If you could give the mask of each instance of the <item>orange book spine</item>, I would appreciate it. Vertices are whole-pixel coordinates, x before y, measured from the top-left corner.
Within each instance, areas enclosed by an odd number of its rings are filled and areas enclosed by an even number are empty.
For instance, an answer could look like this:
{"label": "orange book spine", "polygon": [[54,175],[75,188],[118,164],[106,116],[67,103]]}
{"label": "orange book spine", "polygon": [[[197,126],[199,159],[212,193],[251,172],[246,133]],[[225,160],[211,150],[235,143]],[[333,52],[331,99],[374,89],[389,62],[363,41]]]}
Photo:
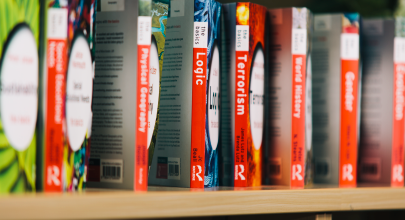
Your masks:
{"label": "orange book spine", "polygon": [[67,61],[67,9],[48,9],[48,21],[59,21],[59,24],[48,23],[47,57],[47,69],[46,93],[45,95],[46,99],[45,132],[45,173],[44,190],[47,192],[57,192],[63,190],[62,175],[63,156],[64,134],[63,127],[65,103],[66,85]]}
{"label": "orange book spine", "polygon": [[339,187],[356,187],[357,177],[358,125],[358,105],[357,105],[359,97],[358,89],[359,77],[359,39],[358,28],[354,32],[352,31],[348,33],[342,33],[341,38],[341,83],[340,126],[340,158]]}

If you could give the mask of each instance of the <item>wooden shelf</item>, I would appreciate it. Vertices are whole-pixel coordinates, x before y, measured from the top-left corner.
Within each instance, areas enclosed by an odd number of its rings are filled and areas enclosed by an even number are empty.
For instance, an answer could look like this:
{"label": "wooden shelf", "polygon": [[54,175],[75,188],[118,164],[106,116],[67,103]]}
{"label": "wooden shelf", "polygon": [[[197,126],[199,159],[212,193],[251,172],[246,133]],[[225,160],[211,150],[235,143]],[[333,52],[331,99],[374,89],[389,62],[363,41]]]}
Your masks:
{"label": "wooden shelf", "polygon": [[223,188],[216,190],[195,191],[188,189],[165,187],[150,187],[150,191],[146,193],[138,193],[127,191],[91,190],[81,193],[47,194],[4,195],[0,197],[0,219],[91,219],[148,218],[177,217],[217,216],[226,215],[261,214],[340,211],[359,210],[372,210],[405,209],[405,188],[385,188],[381,187],[371,188],[342,189],[334,188],[295,190],[278,187],[263,187],[243,189]]}

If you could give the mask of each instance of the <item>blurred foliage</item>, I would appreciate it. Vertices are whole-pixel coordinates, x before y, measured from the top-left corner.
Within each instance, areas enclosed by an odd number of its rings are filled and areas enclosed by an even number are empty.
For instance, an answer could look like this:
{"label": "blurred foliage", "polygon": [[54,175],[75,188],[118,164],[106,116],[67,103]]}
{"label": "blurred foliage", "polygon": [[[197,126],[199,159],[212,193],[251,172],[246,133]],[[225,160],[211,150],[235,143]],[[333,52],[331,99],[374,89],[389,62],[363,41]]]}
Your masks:
{"label": "blurred foliage", "polygon": [[399,2],[404,0],[329,0],[327,1],[323,0],[312,0],[308,2],[308,6],[314,13],[335,12],[359,12],[361,16],[367,17],[386,16],[390,16],[394,15],[399,4]]}
{"label": "blurred foliage", "polygon": [[[284,0],[280,1],[258,0],[250,0],[250,2],[260,4],[265,6],[269,8],[292,7],[305,7],[309,8],[312,12],[317,13],[349,12],[359,12],[361,16],[366,17],[389,16],[398,15],[405,16],[405,0]],[[219,0],[220,2],[225,3],[235,2],[235,0]]]}
{"label": "blurred foliage", "polygon": [[395,13],[396,16],[401,16],[405,17],[405,0],[398,0],[398,7]]}

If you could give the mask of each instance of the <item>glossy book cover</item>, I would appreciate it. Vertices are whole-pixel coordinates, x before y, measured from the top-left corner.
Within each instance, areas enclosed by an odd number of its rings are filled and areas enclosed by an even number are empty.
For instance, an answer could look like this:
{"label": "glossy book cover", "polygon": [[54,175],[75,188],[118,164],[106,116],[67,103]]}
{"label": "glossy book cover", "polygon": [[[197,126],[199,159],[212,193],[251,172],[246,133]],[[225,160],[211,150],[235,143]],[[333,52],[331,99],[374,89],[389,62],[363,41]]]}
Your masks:
{"label": "glossy book cover", "polygon": [[217,151],[219,140],[219,109],[220,67],[219,49],[220,47],[219,40],[221,5],[215,1],[206,1],[200,0],[195,2],[195,9],[194,22],[208,22],[207,54],[207,78],[206,95],[207,99],[206,108],[205,137],[205,162],[204,187],[213,187],[219,185],[218,172],[218,149]]}
{"label": "glossy book cover", "polygon": [[2,86],[0,94],[0,116],[0,193],[35,191],[36,171],[36,129],[38,106],[39,62],[38,50],[39,46],[40,2],[32,0],[21,1],[9,0],[1,0],[0,5],[0,74]]}
{"label": "glossy book cover", "polygon": [[[85,69],[82,73],[91,77],[93,73],[92,65],[94,45],[92,41],[92,36],[94,32],[94,1],[45,0],[41,11],[41,29],[42,33],[41,46],[41,57],[44,61],[42,63],[40,81],[41,86],[40,95],[39,119],[40,135],[38,139],[37,172],[37,188],[46,192],[72,191],[85,189],[86,175],[87,168],[85,163],[88,159],[88,136],[81,140],[80,134],[74,134],[77,128],[82,135],[84,127],[89,130],[89,111],[80,107],[88,108],[91,103],[91,96],[89,96],[89,88],[92,89],[92,83],[89,79],[82,81],[78,80],[81,76],[74,74],[67,75],[69,67],[71,73]],[[69,60],[69,53],[71,53],[73,40],[78,38],[74,48],[78,56]],[[67,87],[68,77],[72,88],[72,76],[76,89],[70,88],[67,95]],[[78,34],[82,27],[84,36]],[[70,147],[68,138],[73,138]],[[66,120],[69,113],[70,119],[70,123]],[[80,141],[83,146],[79,149],[78,145]],[[80,115],[77,111],[83,111],[84,115]],[[75,105],[81,102],[85,105]],[[83,123],[83,117],[87,117],[85,121]],[[71,105],[66,105],[69,100]],[[76,28],[76,36],[73,32]],[[79,98],[85,98],[78,102]]]}
{"label": "glossy book cover", "polygon": [[223,27],[221,37],[223,50],[221,52],[221,68],[223,72],[221,80],[221,127],[220,152],[220,185],[241,187],[250,186],[261,186],[262,176],[262,156],[264,113],[265,54],[266,38],[265,39],[267,9],[263,6],[247,2],[241,2],[237,3],[223,4],[223,17],[222,21]]}
{"label": "glossy book cover", "polygon": [[68,26],[68,44],[69,48],[68,53],[69,59],[67,68],[66,91],[66,103],[65,112],[66,134],[67,138],[63,150],[63,160],[62,177],[63,189],[69,191],[81,190],[86,187],[86,182],[90,149],[90,142],[92,119],[92,101],[94,69],[94,43],[93,43],[95,28],[94,22],[95,20],[96,4],[95,0],[69,0],[68,17],[69,15]]}
{"label": "glossy book cover", "polygon": [[265,55],[264,51],[265,47],[265,30],[267,10],[263,6],[251,3],[236,3],[236,41],[235,80],[234,113],[235,117],[234,144],[234,161],[235,165],[234,182],[234,187],[249,186],[260,186],[262,179],[262,153],[264,114],[264,95]]}

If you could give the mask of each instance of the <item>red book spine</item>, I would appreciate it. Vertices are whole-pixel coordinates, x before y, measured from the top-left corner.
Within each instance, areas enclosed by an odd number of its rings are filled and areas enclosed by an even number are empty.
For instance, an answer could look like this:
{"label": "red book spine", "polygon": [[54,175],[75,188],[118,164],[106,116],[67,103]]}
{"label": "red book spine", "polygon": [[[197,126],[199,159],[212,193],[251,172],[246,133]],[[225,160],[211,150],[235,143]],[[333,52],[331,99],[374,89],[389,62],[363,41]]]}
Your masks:
{"label": "red book spine", "polygon": [[244,187],[248,186],[248,178],[247,173],[248,173],[247,142],[249,111],[248,105],[249,99],[249,80],[250,74],[248,66],[249,56],[249,25],[236,25],[236,44],[235,71],[236,69],[235,78],[235,125],[234,144],[234,163],[235,167],[234,174],[234,187]]}
{"label": "red book spine", "polygon": [[[46,90],[45,99],[46,99],[45,108],[46,112],[45,117],[45,138],[44,142],[45,146],[45,173],[44,190],[47,192],[57,192],[63,190],[62,176],[63,154],[64,135],[63,126],[65,103],[67,63],[67,22],[67,9],[60,9],[52,8],[48,10],[48,21],[47,60],[46,70],[47,68]],[[56,24],[50,22],[52,21],[58,22]]]}
{"label": "red book spine", "polygon": [[405,82],[404,78],[405,70],[405,38],[396,37],[394,41],[394,85],[393,122],[392,160],[391,175],[391,187],[404,187],[404,172],[403,168],[404,164],[404,115],[405,114],[404,109],[405,93],[404,95],[405,87],[404,89]]}
{"label": "red book spine", "polygon": [[205,141],[205,123],[206,117],[205,113],[206,105],[206,97],[207,53],[208,23],[209,22],[194,22],[193,57],[193,65],[192,96],[192,101],[191,142],[191,153],[190,186],[192,188],[204,188]]}
{"label": "red book spine", "polygon": [[305,154],[305,90],[306,92],[305,83],[306,57],[305,55],[292,55],[293,62],[292,93],[292,121],[291,152],[291,174],[292,172],[291,181],[291,188],[304,188]]}
{"label": "red book spine", "polygon": [[148,131],[147,127],[148,121],[148,117],[149,87],[149,62],[151,39],[151,16],[138,16],[138,61],[137,80],[136,125],[135,156],[134,173],[134,189],[137,191],[146,191],[148,185],[147,181],[148,175],[148,152],[147,143]]}
{"label": "red book spine", "polygon": [[304,188],[305,168],[305,128],[305,109],[306,105],[305,101],[306,93],[305,95],[306,87],[306,62],[307,40],[307,32],[306,27],[294,28],[292,31],[292,76],[291,74],[292,82],[292,92],[291,133],[291,188]]}
{"label": "red book spine", "polygon": [[340,120],[340,158],[339,187],[356,187],[357,179],[357,165],[358,131],[358,110],[357,106],[359,93],[358,94],[359,66],[359,35],[356,33],[343,33],[341,36],[341,87]]}

